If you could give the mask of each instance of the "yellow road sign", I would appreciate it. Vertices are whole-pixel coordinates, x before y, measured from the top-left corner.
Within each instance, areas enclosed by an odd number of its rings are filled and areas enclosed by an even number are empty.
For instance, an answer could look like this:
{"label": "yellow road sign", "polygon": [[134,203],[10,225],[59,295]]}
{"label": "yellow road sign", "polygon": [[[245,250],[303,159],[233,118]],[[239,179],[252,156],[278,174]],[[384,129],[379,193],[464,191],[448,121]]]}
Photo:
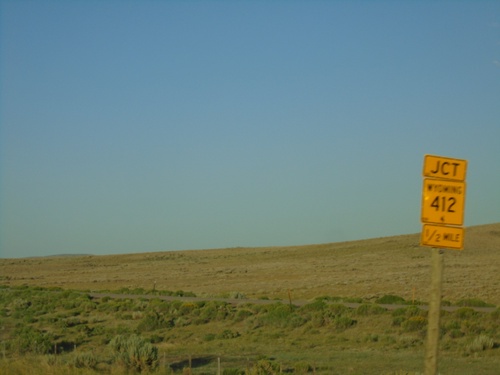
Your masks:
{"label": "yellow road sign", "polygon": [[465,198],[465,182],[450,181],[437,179],[425,178],[423,186],[421,218],[422,223],[429,223],[445,225],[455,225],[459,226],[463,225]]}
{"label": "yellow road sign", "polygon": [[437,178],[451,180],[461,181],[465,181],[466,172],[467,166],[467,160],[457,159],[444,157],[440,156],[430,155],[424,155],[424,163],[423,176],[426,177]]}
{"label": "yellow road sign", "polygon": [[436,225],[424,224],[422,231],[421,238],[421,245],[425,246],[441,248],[447,248],[459,250],[463,250],[464,244],[464,228],[458,227],[454,227],[442,226]]}

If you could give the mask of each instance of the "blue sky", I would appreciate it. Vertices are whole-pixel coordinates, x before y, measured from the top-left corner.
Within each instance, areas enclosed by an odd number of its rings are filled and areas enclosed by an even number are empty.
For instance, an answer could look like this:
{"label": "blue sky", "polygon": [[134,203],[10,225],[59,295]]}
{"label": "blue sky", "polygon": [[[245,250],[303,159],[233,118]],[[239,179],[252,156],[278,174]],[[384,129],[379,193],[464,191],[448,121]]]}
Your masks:
{"label": "blue sky", "polygon": [[103,254],[248,246],[273,246],[336,242],[419,232],[423,160],[425,153],[468,159],[465,226],[500,222],[500,1],[349,2],[345,1],[4,1],[0,2],[0,258],[79,253]]}

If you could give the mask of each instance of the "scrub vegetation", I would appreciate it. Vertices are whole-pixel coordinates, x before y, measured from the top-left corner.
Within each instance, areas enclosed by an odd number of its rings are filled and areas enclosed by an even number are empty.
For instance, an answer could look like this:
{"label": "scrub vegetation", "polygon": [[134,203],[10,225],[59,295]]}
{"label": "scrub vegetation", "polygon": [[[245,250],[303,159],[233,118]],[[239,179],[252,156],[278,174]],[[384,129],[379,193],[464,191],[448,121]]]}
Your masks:
{"label": "scrub vegetation", "polygon": [[[272,374],[285,373],[349,374],[381,374],[418,373],[422,367],[428,312],[410,304],[390,311],[373,302],[363,301],[354,308],[345,306],[342,298],[321,297],[301,306],[268,300],[263,303],[247,303],[243,300],[237,304],[213,300],[202,301],[164,300],[160,296],[147,299],[140,295],[123,298],[94,298],[87,292],[29,287],[5,287],[0,288],[2,354],[0,372],[7,374],[41,373],[66,374],[110,373],[211,374]],[[441,345],[443,367],[452,374],[471,373],[494,374],[500,364],[498,349],[500,341],[500,309],[496,308],[489,312],[479,312],[470,307],[462,307],[452,312],[442,312]],[[386,296],[383,300],[393,300],[396,296]],[[399,297],[401,303],[409,302]]]}

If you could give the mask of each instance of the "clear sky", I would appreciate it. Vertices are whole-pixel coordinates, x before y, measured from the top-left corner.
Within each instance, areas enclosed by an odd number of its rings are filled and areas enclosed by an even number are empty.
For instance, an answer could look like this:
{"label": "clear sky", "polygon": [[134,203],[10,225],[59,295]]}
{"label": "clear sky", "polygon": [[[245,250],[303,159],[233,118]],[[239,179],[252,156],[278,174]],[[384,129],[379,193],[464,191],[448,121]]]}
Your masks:
{"label": "clear sky", "polygon": [[423,160],[425,153],[468,159],[465,226],[500,222],[500,1],[43,1],[0,1],[0,257],[44,256],[54,254],[109,254],[169,250],[292,245],[345,241],[419,232]]}

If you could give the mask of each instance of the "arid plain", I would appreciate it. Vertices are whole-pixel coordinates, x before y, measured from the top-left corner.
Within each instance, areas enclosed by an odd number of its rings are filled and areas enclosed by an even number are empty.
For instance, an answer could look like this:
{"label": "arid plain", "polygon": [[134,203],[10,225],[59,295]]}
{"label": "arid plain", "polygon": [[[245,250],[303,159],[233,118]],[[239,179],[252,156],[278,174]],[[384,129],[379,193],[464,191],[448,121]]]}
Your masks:
{"label": "arid plain", "polygon": [[[118,255],[96,256],[92,255],[43,257],[15,259],[0,259],[0,283],[4,285],[23,285],[94,291],[143,288],[160,290],[192,292],[201,297],[225,297],[238,293],[249,298],[256,298],[303,299],[307,300],[322,296],[357,297],[365,299],[375,298],[388,294],[398,295],[408,300],[428,301],[430,285],[430,249],[419,245],[419,234],[413,234],[348,242],[282,247],[250,248],[238,248],[140,253]],[[465,250],[444,250],[443,299],[453,302],[469,298],[475,298],[500,306],[500,223],[465,228]]]}

